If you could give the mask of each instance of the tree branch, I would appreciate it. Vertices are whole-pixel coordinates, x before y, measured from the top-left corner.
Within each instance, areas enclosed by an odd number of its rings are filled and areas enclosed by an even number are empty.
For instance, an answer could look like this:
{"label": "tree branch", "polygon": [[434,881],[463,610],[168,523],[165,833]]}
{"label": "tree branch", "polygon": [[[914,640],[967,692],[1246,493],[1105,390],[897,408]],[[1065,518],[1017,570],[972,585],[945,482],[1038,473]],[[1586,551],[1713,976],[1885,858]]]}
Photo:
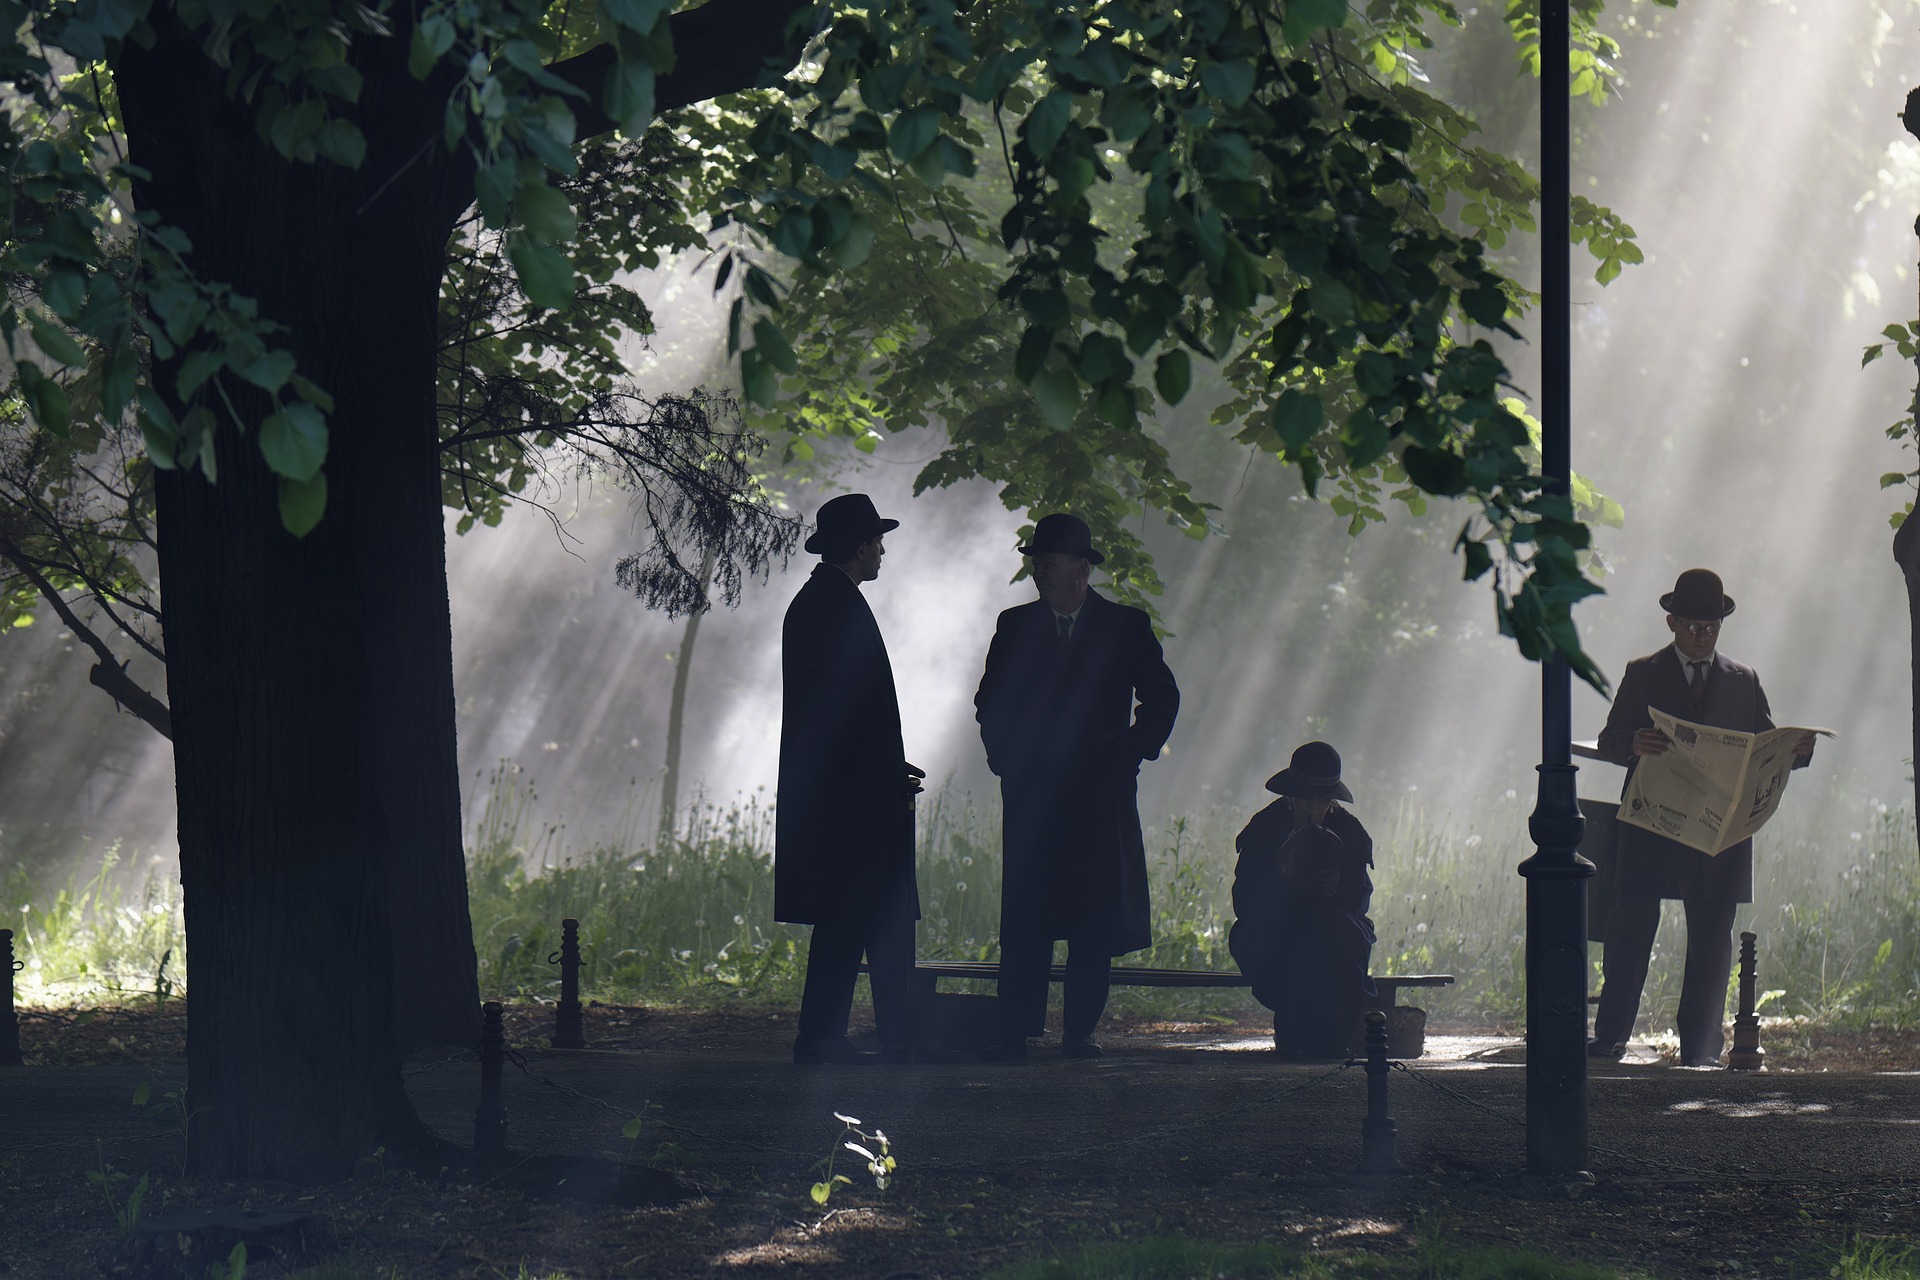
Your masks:
{"label": "tree branch", "polygon": [[130,711],[171,741],[171,720],[168,706],[136,683],[127,674],[125,666],[102,639],[74,613],[67,601],[38,570],[33,563],[10,538],[0,536],[0,555],[12,563],[37,589],[76,637],[96,653],[98,660],[89,673],[89,681],[109,694],[121,708]]}
{"label": "tree branch", "polygon": [[[665,112],[730,93],[767,84],[797,61],[807,34],[788,34],[789,19],[806,7],[804,0],[712,0],[704,6],[674,14],[670,20],[676,59],[675,69],[656,83],[656,112]],[[612,131],[618,124],[599,107],[604,82],[615,61],[612,47],[605,43],[551,66],[548,70],[585,90],[590,101],[572,104],[581,139]]]}

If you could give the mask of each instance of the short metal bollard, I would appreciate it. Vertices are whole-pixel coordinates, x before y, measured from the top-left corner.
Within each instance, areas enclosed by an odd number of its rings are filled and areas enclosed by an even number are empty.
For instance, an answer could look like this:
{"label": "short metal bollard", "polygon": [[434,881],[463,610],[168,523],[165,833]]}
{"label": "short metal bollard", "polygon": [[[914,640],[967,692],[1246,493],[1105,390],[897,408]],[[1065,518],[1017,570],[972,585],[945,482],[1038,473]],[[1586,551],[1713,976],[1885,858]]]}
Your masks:
{"label": "short metal bollard", "polygon": [[1741,944],[1739,967],[1739,1009],[1735,1022],[1733,1044],[1727,1060],[1731,1070],[1765,1071],[1764,1050],[1760,1045],[1759,1024],[1756,1009],[1756,933],[1747,931],[1740,934]]}
{"label": "short metal bollard", "polygon": [[1388,1042],[1386,1015],[1381,1010],[1370,1010],[1365,1015],[1365,1032],[1368,1113],[1363,1122],[1363,1151],[1360,1173],[1373,1175],[1394,1173],[1397,1169],[1396,1125],[1389,1112],[1387,1075],[1391,1069],[1387,1056]]}
{"label": "short metal bollard", "polygon": [[506,1148],[507,1109],[504,1104],[501,1078],[505,1055],[502,1004],[490,1001],[483,1005],[483,1026],[479,1049],[481,1072],[481,1098],[475,1113],[475,1150],[481,1152],[503,1152]]}
{"label": "short metal bollard", "polygon": [[22,1066],[24,1062],[21,1048],[18,1019],[15,1011],[13,975],[24,965],[14,959],[12,930],[0,929],[0,969],[5,973],[6,998],[4,1006],[0,1006],[0,1066]]}
{"label": "short metal bollard", "polygon": [[561,971],[561,994],[551,1046],[560,1049],[583,1049],[585,1045],[583,1030],[583,1012],[579,997],[579,975],[581,960],[578,938],[578,919],[563,919],[563,936],[558,958]]}

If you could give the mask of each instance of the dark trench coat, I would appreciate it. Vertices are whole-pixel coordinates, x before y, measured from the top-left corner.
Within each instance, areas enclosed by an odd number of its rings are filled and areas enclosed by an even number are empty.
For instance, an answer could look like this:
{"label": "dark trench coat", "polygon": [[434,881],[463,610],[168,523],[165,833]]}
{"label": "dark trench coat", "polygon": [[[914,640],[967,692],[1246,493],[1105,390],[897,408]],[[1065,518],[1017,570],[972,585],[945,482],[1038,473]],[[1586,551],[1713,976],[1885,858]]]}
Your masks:
{"label": "dark trench coat", "polygon": [[775,836],[775,919],[793,923],[859,923],[873,920],[881,907],[909,904],[916,920],[919,914],[914,865],[913,799],[907,786],[899,706],[884,641],[859,587],[840,568],[822,563],[802,587],[787,611],[782,636],[783,703]]}
{"label": "dark trench coat", "polygon": [[1286,875],[1281,852],[1295,831],[1293,800],[1283,797],[1255,815],[1236,839],[1238,855],[1232,892],[1235,920],[1229,935],[1229,948],[1258,1001],[1277,1012],[1276,1028],[1291,1047],[1314,1053],[1341,1051],[1363,1001],[1378,994],[1369,974],[1371,949],[1377,937],[1368,913],[1373,885],[1367,870],[1373,865],[1371,838],[1356,817],[1336,804],[1329,810],[1323,826],[1340,839],[1339,873],[1328,896],[1316,892],[1309,878]]}
{"label": "dark trench coat", "polygon": [[1137,808],[1137,780],[1140,763],[1157,756],[1171,733],[1179,705],[1178,687],[1145,611],[1112,602],[1089,590],[1069,644],[1058,641],[1052,608],[1040,599],[1000,614],[975,703],[990,769],[1003,781],[1003,844],[1002,935],[1086,938],[1115,956],[1150,945],[1151,929],[1144,844]]}

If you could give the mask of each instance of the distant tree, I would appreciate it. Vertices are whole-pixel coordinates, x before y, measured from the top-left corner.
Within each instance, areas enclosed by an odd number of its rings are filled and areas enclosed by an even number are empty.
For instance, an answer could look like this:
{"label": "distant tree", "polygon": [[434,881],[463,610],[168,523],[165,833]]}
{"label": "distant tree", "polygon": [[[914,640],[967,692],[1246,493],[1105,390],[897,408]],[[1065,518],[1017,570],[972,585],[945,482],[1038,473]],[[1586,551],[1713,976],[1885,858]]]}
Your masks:
{"label": "distant tree", "polygon": [[[611,377],[552,422],[515,390],[606,357],[581,296],[687,237],[682,212],[651,228],[620,224],[617,132],[640,140],[657,114],[757,86],[769,93],[665,120],[663,134],[693,148],[684,180],[725,247],[718,282],[738,286],[728,332],[748,401],[769,409],[801,368],[788,334],[808,318],[782,295],[781,260],[810,274],[860,270],[881,241],[871,204],[977,171],[976,151],[997,154],[1010,183],[999,217],[951,227],[995,276],[1001,310],[916,322],[900,341],[848,328],[849,370],[864,380],[874,355],[929,367],[971,414],[942,414],[952,445],[921,482],[985,474],[1019,506],[1072,505],[1110,523],[1116,492],[1203,528],[1204,517],[1141,422],[1151,403],[1184,399],[1198,358],[1242,371],[1233,430],[1305,474],[1467,498],[1480,512],[1459,539],[1470,578],[1493,574],[1499,619],[1529,658],[1563,652],[1592,681],[1570,608],[1593,589],[1576,561],[1587,535],[1568,502],[1543,494],[1522,421],[1500,403],[1501,362],[1469,327],[1504,328],[1518,291],[1485,263],[1481,240],[1432,215],[1454,187],[1424,188],[1416,166],[1430,136],[1451,154],[1468,128],[1399,75],[1426,19],[1458,20],[1444,0],[1382,0],[1350,31],[1346,0],[998,1],[960,11],[940,0],[841,10],[789,0],[722,0],[672,15],[663,0],[602,0],[588,8],[441,0],[404,12],[361,4],[14,0],[0,57],[16,105],[0,135],[9,174],[1,325],[25,422],[92,459],[117,427],[136,422],[149,456],[194,1006],[189,1051],[194,1166],[230,1177],[342,1172],[372,1143],[416,1151],[428,1141],[404,1100],[393,1011],[397,957],[430,991],[470,992],[441,505],[452,483],[483,520],[548,446],[586,438],[591,459],[662,457],[630,442],[639,403]],[[442,366],[447,298],[477,314],[524,315],[541,334],[461,357],[451,391]],[[628,573],[652,602],[693,604],[688,556],[675,544]],[[693,501],[679,525],[731,564],[736,514]],[[1095,219],[1093,194],[1111,188],[1136,213],[1123,246]],[[517,290],[461,268],[462,248],[512,264]],[[446,1001],[447,1035],[472,1013]]]}

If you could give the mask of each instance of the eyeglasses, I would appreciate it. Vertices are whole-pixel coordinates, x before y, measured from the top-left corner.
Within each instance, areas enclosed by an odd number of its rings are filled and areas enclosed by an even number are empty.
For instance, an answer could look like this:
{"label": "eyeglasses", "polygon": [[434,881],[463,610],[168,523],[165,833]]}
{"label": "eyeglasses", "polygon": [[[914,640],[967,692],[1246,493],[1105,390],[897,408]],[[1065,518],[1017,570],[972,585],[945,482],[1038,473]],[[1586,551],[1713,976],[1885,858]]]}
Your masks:
{"label": "eyeglasses", "polygon": [[1682,628],[1691,636],[1698,637],[1717,633],[1721,628],[1722,620],[1711,620],[1709,621],[1688,621],[1681,623]]}

